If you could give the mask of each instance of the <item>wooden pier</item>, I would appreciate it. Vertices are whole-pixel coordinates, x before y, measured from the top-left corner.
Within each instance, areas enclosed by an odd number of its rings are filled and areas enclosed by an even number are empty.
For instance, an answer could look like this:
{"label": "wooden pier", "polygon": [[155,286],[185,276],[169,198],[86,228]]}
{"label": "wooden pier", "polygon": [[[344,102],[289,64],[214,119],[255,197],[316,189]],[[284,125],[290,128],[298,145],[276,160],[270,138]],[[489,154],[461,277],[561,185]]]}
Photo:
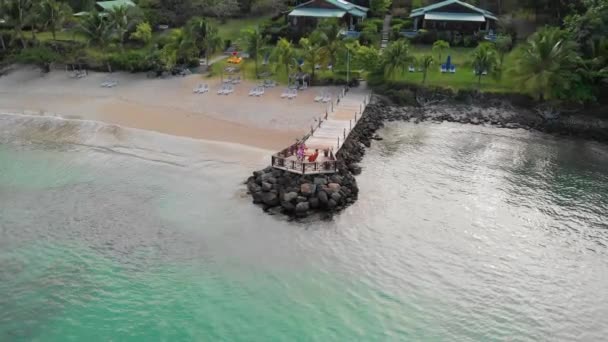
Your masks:
{"label": "wooden pier", "polygon": [[[355,127],[371,98],[371,92],[364,87],[342,90],[336,99],[332,100],[323,116],[318,118],[308,134],[301,140],[272,156],[271,165],[275,168],[298,174],[328,174],[338,172],[336,156],[351,132]],[[298,148],[302,143],[307,147],[306,155],[302,161],[296,155]],[[314,162],[309,161],[308,156],[317,150],[320,154]]]}

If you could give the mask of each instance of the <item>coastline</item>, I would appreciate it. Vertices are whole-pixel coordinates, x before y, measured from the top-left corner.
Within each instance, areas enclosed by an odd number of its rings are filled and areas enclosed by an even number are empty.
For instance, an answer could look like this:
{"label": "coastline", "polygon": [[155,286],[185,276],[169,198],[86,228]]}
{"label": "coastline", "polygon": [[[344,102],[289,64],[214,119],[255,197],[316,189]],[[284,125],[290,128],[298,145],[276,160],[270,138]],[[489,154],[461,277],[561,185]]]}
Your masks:
{"label": "coastline", "polygon": [[[325,112],[325,105],[314,102],[315,88],[302,92],[295,100],[280,99],[281,87],[270,88],[263,97],[248,97],[249,89],[258,84],[254,82],[244,81],[236,87],[235,93],[228,96],[217,95],[214,90],[220,86],[222,80],[198,75],[165,79],[149,79],[143,74],[114,73],[110,74],[92,72],[85,78],[76,80],[69,78],[65,72],[57,71],[42,75],[35,68],[19,68],[0,78],[0,111],[14,114],[27,113],[51,114],[69,119],[91,120],[133,128],[198,139],[234,143],[269,150],[279,150],[307,132],[311,123]],[[209,84],[212,90],[206,94],[193,94],[192,89],[201,83]],[[114,88],[101,88],[100,84],[109,78],[116,79],[120,84]]]}

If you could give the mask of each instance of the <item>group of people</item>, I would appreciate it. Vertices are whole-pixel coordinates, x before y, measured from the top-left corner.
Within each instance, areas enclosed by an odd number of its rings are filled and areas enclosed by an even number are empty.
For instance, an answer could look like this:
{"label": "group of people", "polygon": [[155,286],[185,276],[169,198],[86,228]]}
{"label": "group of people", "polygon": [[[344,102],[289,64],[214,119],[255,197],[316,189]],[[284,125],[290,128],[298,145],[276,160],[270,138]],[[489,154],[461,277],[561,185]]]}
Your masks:
{"label": "group of people", "polygon": [[[298,144],[292,146],[291,149],[290,154],[295,154],[298,160],[302,162],[306,161],[311,162],[316,162],[320,154],[319,149],[315,149],[314,153],[307,156],[306,153],[307,149],[306,144],[302,143]],[[326,148],[323,152],[325,157],[333,157],[333,152]]]}

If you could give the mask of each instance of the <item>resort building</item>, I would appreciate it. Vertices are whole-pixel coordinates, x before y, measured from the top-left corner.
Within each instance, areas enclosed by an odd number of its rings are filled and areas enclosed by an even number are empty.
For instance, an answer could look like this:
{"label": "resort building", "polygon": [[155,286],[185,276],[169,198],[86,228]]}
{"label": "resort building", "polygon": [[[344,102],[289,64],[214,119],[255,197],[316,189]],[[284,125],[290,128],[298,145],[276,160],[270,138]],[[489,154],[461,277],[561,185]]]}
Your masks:
{"label": "resort building", "polygon": [[451,30],[463,32],[484,31],[489,31],[496,28],[497,17],[491,12],[459,0],[446,0],[433,4],[412,10],[410,16],[413,20],[413,29],[416,30],[420,29]]}
{"label": "resort building", "polygon": [[110,1],[104,1],[96,2],[95,8],[101,13],[109,11],[117,7],[123,7],[121,6],[130,7],[136,7],[135,3],[129,0],[114,0]]}
{"label": "resort building", "polygon": [[354,25],[367,18],[368,8],[343,0],[311,0],[295,7],[292,11],[288,13],[288,20],[291,26],[300,29],[315,27],[319,19],[338,18],[342,20],[344,24],[348,26],[349,30],[354,30]]}

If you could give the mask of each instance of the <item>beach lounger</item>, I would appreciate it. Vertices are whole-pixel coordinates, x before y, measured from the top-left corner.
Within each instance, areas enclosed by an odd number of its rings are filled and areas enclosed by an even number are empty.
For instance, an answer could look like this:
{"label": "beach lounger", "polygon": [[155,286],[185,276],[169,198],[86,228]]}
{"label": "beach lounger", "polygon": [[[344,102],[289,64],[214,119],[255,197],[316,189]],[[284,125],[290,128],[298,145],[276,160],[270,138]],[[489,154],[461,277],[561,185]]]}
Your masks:
{"label": "beach lounger", "polygon": [[203,84],[199,84],[197,87],[193,88],[193,93],[198,94],[203,92]]}
{"label": "beach lounger", "polygon": [[232,79],[232,83],[231,81],[232,84],[237,84],[241,82],[241,77],[239,76],[235,77],[237,78]]}
{"label": "beach lounger", "polygon": [[217,90],[217,94],[219,95],[223,95],[226,89],[226,87],[227,86],[223,85]]}
{"label": "beach lounger", "polygon": [[249,92],[249,96],[256,96],[259,87],[256,87],[252,88]]}
{"label": "beach lounger", "polygon": [[288,98],[290,93],[290,88],[289,90],[288,88],[284,90],[281,95],[281,98]]}
{"label": "beach lounger", "polygon": [[416,71],[414,66],[410,66],[409,65],[408,70],[410,73],[414,73]]}
{"label": "beach lounger", "polygon": [[445,73],[447,72],[447,68],[445,64],[442,64],[440,69],[441,73]]}
{"label": "beach lounger", "polygon": [[203,93],[205,93],[209,92],[209,86],[208,84],[204,84],[202,90]]}
{"label": "beach lounger", "polygon": [[331,96],[327,95],[323,98],[322,102],[324,103],[328,103],[331,102],[332,99]]}
{"label": "beach lounger", "polygon": [[450,73],[456,73],[456,67],[455,65],[451,65],[450,69],[449,70]]}
{"label": "beach lounger", "polygon": [[263,95],[264,95],[265,91],[265,88],[263,87],[259,87],[257,92],[256,92],[255,96],[259,97]]}
{"label": "beach lounger", "polygon": [[297,97],[297,94],[298,90],[296,89],[291,89],[290,93],[288,95],[288,99],[293,99]]}
{"label": "beach lounger", "polygon": [[324,93],[319,93],[314,99],[315,102],[321,102],[323,99],[325,95]]}

